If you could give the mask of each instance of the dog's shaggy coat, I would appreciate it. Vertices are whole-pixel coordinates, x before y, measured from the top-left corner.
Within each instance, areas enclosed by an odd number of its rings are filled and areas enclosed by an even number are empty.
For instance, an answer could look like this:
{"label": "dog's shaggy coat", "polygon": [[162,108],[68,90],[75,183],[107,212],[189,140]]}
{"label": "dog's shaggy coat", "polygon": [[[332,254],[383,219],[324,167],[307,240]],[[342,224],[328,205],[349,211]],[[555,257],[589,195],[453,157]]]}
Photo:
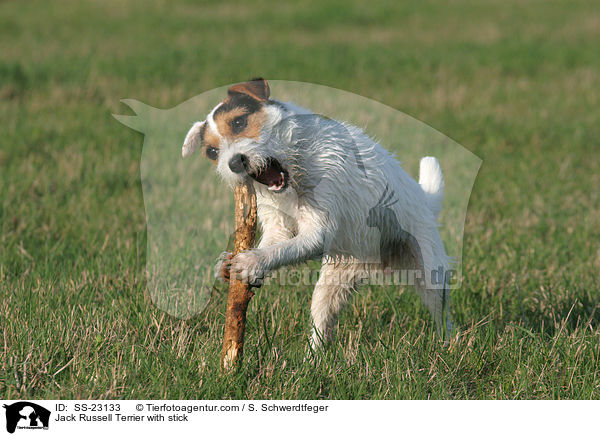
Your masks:
{"label": "dog's shaggy coat", "polygon": [[[312,346],[316,346],[330,339],[339,313],[358,283],[371,276],[372,271],[409,271],[408,280],[412,280],[423,301],[432,313],[440,330],[449,306],[445,273],[449,271],[450,263],[438,231],[437,217],[442,207],[444,185],[441,169],[435,157],[421,159],[419,183],[412,179],[389,153],[357,127],[332,120],[291,104],[270,99],[268,83],[261,78],[229,88],[227,99],[214,108],[204,121],[195,123],[185,138],[182,152],[185,157],[201,146],[207,157],[215,161],[218,173],[232,186],[249,177],[253,178],[257,196],[258,215],[263,235],[258,247],[234,256],[222,256],[219,270],[223,276],[231,275],[259,287],[266,274],[280,267],[318,258],[322,259],[320,274],[313,293],[311,311],[313,322]],[[448,316],[446,328],[450,328]]]}

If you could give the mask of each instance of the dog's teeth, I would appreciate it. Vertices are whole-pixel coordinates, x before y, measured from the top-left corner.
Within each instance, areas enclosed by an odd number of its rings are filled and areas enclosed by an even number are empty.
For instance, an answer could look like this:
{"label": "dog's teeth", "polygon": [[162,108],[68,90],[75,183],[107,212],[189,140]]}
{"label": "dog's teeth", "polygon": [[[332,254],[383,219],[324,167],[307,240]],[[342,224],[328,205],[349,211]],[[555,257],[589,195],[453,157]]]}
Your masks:
{"label": "dog's teeth", "polygon": [[281,178],[281,182],[276,184],[269,185],[267,188],[269,190],[274,191],[278,191],[282,189],[284,184],[285,178],[285,176],[283,172],[280,172]]}

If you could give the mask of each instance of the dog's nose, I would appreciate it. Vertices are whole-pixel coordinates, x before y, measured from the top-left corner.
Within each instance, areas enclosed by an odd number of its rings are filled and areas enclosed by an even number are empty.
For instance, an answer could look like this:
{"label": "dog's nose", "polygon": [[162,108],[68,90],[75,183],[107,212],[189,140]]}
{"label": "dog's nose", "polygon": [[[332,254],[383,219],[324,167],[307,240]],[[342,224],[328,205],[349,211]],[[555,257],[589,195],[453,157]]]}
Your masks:
{"label": "dog's nose", "polygon": [[245,171],[245,163],[247,160],[246,156],[242,154],[236,154],[229,160],[228,165],[231,171],[237,174],[241,173]]}

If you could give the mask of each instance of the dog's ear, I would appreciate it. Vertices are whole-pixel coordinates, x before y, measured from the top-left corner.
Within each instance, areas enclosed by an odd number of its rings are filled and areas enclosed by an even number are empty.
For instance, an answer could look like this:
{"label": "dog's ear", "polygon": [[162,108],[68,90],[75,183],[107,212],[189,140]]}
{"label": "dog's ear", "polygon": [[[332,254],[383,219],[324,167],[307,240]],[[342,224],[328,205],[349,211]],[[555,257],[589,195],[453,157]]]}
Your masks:
{"label": "dog's ear", "polygon": [[229,95],[236,94],[245,94],[250,96],[260,101],[268,101],[270,94],[270,89],[268,84],[266,80],[261,78],[257,78],[250,81],[238,84],[233,86],[229,88],[228,93]]}
{"label": "dog's ear", "polygon": [[184,158],[194,153],[195,150],[202,144],[203,136],[203,131],[207,122],[203,121],[201,122],[196,122],[189,131],[186,136],[182,149],[182,155]]}

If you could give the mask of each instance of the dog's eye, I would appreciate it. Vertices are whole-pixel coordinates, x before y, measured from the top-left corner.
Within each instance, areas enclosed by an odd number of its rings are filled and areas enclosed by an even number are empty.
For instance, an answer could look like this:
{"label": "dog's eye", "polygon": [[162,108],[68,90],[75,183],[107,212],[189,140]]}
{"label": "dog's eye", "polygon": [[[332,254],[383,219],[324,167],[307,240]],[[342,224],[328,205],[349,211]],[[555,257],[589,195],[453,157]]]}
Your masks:
{"label": "dog's eye", "polygon": [[206,148],[206,152],[205,153],[208,158],[212,160],[217,160],[219,151],[217,148],[211,147],[210,146]]}
{"label": "dog's eye", "polygon": [[231,123],[232,129],[234,134],[240,133],[247,125],[247,114],[236,117],[236,118],[233,119]]}

